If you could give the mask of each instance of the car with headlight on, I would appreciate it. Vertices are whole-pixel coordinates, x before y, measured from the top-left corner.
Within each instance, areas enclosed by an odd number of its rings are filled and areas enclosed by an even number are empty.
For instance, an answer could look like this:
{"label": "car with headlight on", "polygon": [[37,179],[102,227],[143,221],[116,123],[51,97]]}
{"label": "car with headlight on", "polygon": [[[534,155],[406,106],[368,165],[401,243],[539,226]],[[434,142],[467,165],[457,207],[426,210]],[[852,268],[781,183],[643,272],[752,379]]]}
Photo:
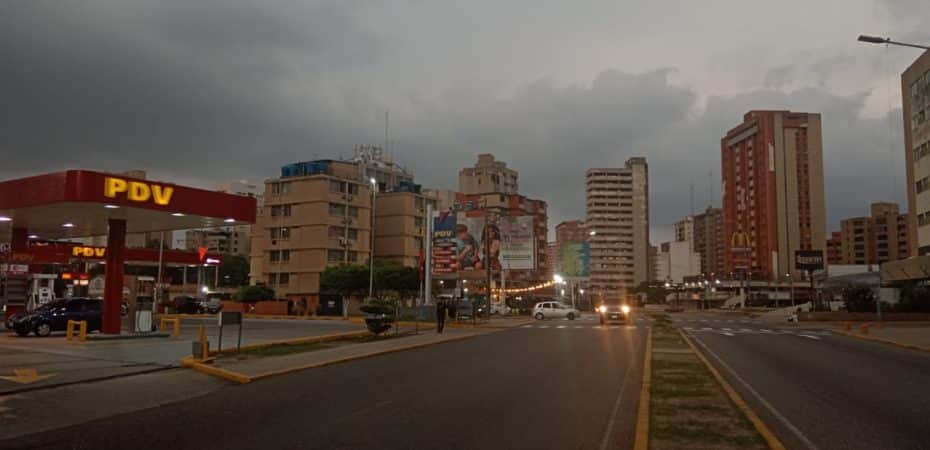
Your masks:
{"label": "car with headlight on", "polygon": [[631,308],[625,304],[602,304],[597,309],[599,316],[601,325],[607,324],[608,322],[629,323],[631,315]]}

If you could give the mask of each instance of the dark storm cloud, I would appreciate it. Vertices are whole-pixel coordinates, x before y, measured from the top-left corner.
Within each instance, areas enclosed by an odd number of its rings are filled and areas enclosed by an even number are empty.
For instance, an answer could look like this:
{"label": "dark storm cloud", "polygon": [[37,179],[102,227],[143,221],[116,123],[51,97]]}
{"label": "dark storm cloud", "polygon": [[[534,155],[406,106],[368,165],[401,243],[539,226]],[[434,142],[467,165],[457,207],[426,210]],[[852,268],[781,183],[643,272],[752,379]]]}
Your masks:
{"label": "dark storm cloud", "polygon": [[[76,166],[114,170],[149,169],[155,177],[210,186],[211,182],[241,178],[256,180],[276,176],[278,166],[292,161],[348,155],[356,144],[383,143],[383,112],[390,107],[394,153],[427,187],[456,188],[458,169],[474,162],[476,153],[491,152],[520,172],[521,192],[550,202],[551,223],[584,216],[583,172],[591,166],[620,166],[629,156],[647,156],[651,172],[652,219],[658,242],[673,221],[689,212],[689,185],[694,184],[697,210],[706,206],[710,189],[719,205],[719,138],[750,109],[786,109],[824,113],[828,217],[832,220],[865,212],[868,200],[903,199],[900,111],[891,111],[893,151],[889,154],[888,121],[867,115],[869,92],[837,93],[833,85],[853,75],[881,76],[889,65],[880,52],[825,49],[800,51],[796,58],[757,58],[767,49],[761,42],[729,43],[715,26],[697,34],[674,23],[661,3],[637,9],[588,5],[554,21],[566,7],[560,1],[532,2],[534,8],[493,3],[445,6],[437,2],[397,2],[389,6],[360,1],[262,1],[141,2],[90,0],[66,2],[11,0],[0,3],[0,179]],[[729,72],[747,71],[736,88],[697,74],[727,96],[688,80],[690,74],[655,62],[656,51],[646,37],[653,25],[662,27],[663,40],[681,42],[687,53],[667,60],[697,67],[692,56],[709,54],[705,47],[688,48],[688,39],[722,41],[719,60],[703,57]],[[925,2],[887,3],[883,6],[905,33],[920,33]],[[713,18],[731,12],[723,6],[703,5],[691,12]],[[892,53],[891,68],[914,55]]]}

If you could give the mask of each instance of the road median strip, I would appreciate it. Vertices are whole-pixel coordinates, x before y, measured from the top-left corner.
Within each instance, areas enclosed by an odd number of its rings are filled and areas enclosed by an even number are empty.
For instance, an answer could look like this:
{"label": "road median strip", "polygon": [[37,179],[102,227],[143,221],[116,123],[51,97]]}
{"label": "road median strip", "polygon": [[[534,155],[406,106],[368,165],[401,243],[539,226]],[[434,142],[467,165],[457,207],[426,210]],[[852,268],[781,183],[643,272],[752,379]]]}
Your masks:
{"label": "road median strip", "polygon": [[683,332],[674,327],[666,314],[652,314],[654,320],[647,343],[640,406],[637,418],[634,450],[694,448],[735,449],[785,449],[755,414],[689,341]]}
{"label": "road median strip", "polygon": [[930,347],[925,347],[912,344],[908,344],[884,338],[852,332],[853,331],[835,330],[831,330],[838,334],[874,342],[895,346],[901,348],[926,352],[930,352]]}

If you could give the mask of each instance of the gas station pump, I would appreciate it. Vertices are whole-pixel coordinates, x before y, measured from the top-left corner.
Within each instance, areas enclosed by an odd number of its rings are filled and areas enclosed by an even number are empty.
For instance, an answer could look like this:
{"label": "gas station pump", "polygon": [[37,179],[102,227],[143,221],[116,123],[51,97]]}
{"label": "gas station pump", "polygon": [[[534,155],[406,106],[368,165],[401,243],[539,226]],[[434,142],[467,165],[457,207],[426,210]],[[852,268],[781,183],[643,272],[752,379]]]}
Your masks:
{"label": "gas station pump", "polygon": [[148,276],[138,276],[128,275],[124,277],[124,301],[126,305],[125,315],[123,317],[123,327],[128,329],[133,333],[148,333],[154,331],[154,277]]}

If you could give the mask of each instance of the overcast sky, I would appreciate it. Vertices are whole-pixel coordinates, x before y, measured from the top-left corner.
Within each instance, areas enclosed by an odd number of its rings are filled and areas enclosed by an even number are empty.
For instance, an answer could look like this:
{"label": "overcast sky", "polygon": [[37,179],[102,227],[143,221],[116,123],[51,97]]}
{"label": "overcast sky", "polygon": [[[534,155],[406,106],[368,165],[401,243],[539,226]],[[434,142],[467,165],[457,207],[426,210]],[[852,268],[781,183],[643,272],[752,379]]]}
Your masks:
{"label": "overcast sky", "polygon": [[550,202],[550,224],[584,216],[583,173],[587,167],[621,165],[629,156],[646,156],[650,166],[653,243],[669,239],[671,223],[690,212],[689,187],[694,184],[695,209],[720,204],[719,138],[750,109],[785,109],[823,113],[827,216],[832,230],[843,217],[866,214],[869,201],[905,201],[899,74],[919,54],[917,50],[856,43],[857,34],[868,33],[930,43],[930,0],[629,1],[537,0],[253,1],[1,0],[0,17],[0,179],[75,167],[110,170],[147,169],[152,178],[204,186],[232,179],[261,180],[276,176],[282,163],[350,155],[355,145],[384,143],[384,110],[390,109],[394,157],[414,171],[417,181],[429,187],[456,189],[458,169],[473,163],[478,153],[492,152],[519,172],[521,193]]}

